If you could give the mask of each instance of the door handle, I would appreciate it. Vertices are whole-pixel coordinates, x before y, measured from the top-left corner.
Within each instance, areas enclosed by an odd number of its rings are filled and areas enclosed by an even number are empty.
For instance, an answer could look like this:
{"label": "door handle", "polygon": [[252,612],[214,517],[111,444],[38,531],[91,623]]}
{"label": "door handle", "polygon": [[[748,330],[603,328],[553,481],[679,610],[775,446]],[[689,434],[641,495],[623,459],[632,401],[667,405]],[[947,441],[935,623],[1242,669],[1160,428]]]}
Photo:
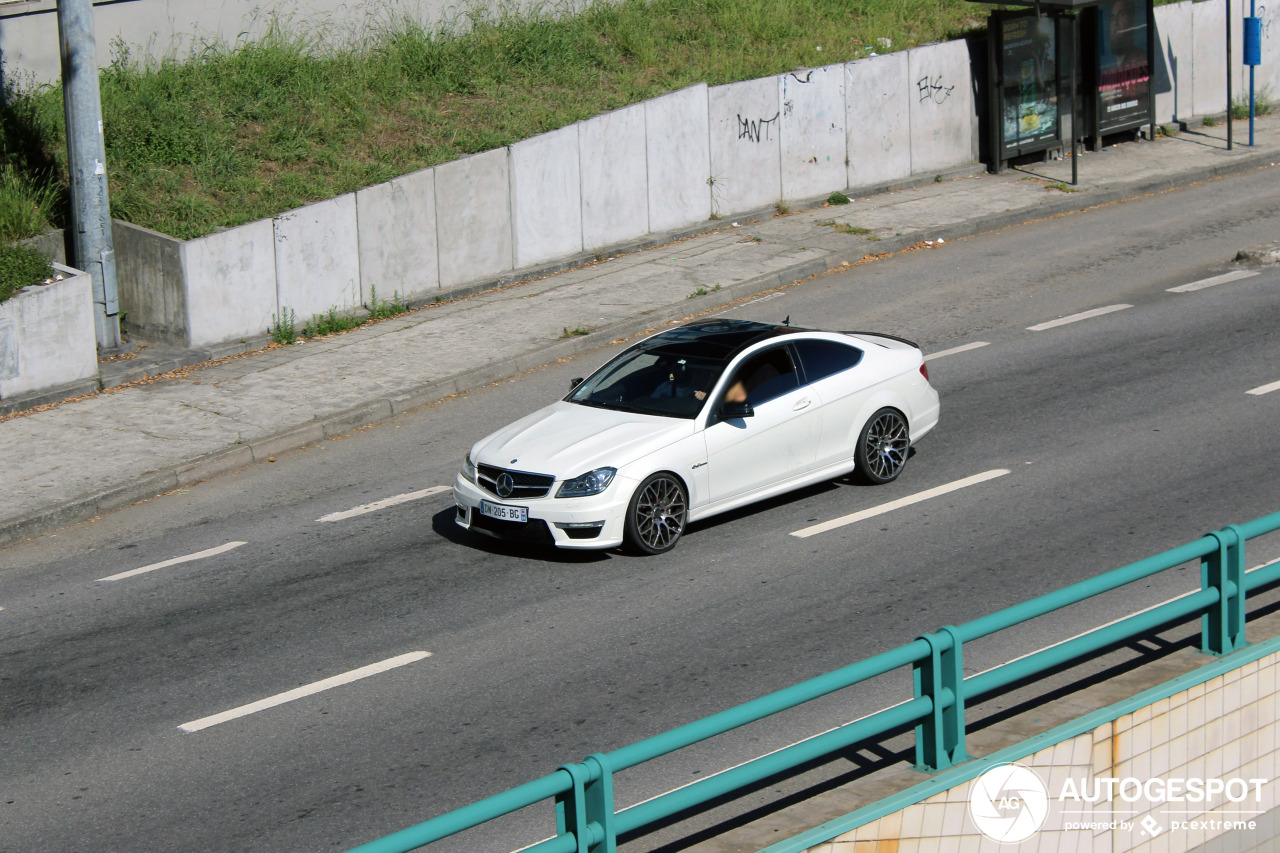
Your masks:
{"label": "door handle", "polygon": [[806,398],[796,402],[793,406],[793,411],[800,411],[806,408],[811,404],[811,399]]}

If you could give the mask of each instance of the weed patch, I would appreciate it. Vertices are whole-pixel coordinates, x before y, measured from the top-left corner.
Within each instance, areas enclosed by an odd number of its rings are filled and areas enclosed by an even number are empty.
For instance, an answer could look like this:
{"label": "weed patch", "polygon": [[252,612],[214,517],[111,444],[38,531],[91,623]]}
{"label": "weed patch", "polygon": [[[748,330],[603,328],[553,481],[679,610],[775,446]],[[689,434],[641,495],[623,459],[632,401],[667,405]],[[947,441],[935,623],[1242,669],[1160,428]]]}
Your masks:
{"label": "weed patch", "polygon": [[52,269],[49,261],[41,252],[28,246],[0,244],[0,302],[7,300],[21,289],[45,280],[51,275]]}
{"label": "weed patch", "polygon": [[274,315],[268,331],[273,342],[284,345],[292,344],[297,340],[296,317],[294,310],[286,307],[282,311],[280,315]]}

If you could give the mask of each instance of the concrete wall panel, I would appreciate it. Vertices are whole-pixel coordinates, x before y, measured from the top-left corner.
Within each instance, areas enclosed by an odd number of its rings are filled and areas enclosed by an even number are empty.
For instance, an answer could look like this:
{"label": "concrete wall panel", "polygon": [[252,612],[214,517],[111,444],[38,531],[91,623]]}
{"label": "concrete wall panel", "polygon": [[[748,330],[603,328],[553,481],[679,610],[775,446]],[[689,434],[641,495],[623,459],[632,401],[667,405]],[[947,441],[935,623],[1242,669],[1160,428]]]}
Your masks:
{"label": "concrete wall panel", "polygon": [[847,186],[866,187],[911,176],[911,154],[908,56],[905,51],[851,62],[846,65],[846,90]]}
{"label": "concrete wall panel", "polygon": [[645,102],[649,231],[660,232],[708,220],[711,212],[707,86],[699,85]]}
{"label": "concrete wall panel", "polygon": [[186,286],[184,282],[181,255],[182,241],[146,228],[115,220],[112,227],[113,244],[115,252],[118,294],[121,309],[128,312],[127,324],[145,338],[185,346],[187,342],[187,324]]}
{"label": "concrete wall panel", "polygon": [[[819,835],[807,852],[865,849],[941,850],[1104,851],[1111,853],[1186,853],[1222,853],[1275,850],[1280,821],[1276,820],[1280,791],[1275,772],[1280,763],[1280,705],[1273,696],[1280,672],[1280,653],[1271,652],[1214,677],[1192,670],[1147,692],[1163,697],[1137,709],[1125,702],[1095,711],[1090,717],[1097,724],[1075,734],[1061,727],[1020,742],[1006,742],[1005,755],[1036,776],[1048,800],[1039,828],[1019,844],[995,845],[966,812],[971,802],[990,801],[990,787],[982,793],[977,771],[945,771],[951,776],[925,792],[898,810],[836,834]],[[1100,780],[1135,780],[1141,790],[1150,779],[1160,784],[1147,789],[1163,792],[1168,781],[1185,779],[1219,779],[1238,793],[1233,797],[1147,797],[1127,783],[1123,820],[1111,808],[1121,797],[1086,799]],[[1156,834],[1164,839],[1162,846],[1151,842]]]}
{"label": "concrete wall panel", "polygon": [[[1223,113],[1227,110],[1226,91],[1227,65],[1226,60],[1225,29],[1226,10],[1222,4],[1214,2],[1192,3],[1193,33],[1193,58],[1192,109],[1194,115],[1214,115]],[[1243,57],[1237,52],[1232,59],[1238,64]],[[1242,26],[1238,21],[1233,21],[1233,33]]]}
{"label": "concrete wall panel", "polygon": [[1193,115],[1194,14],[1192,2],[1186,2],[1156,7],[1155,12],[1157,53],[1155,65],[1156,121],[1162,123],[1188,119]]}
{"label": "concrete wall panel", "polygon": [[[1255,88],[1260,94],[1265,88],[1273,99],[1280,94],[1280,3],[1256,2],[1256,12],[1262,23],[1261,65],[1255,68]],[[1234,62],[1239,70],[1239,76],[1235,84],[1234,97],[1247,103],[1249,67],[1243,65],[1242,19],[1250,13],[1250,0],[1239,0],[1237,15],[1232,22]],[[1196,37],[1202,37],[1202,32],[1197,29]]]}
{"label": "concrete wall panel", "polygon": [[185,278],[188,340],[190,346],[203,346],[265,334],[278,310],[277,301],[274,228],[272,220],[260,220],[182,243],[181,264]]}
{"label": "concrete wall panel", "polygon": [[579,124],[583,248],[589,250],[640,237],[649,232],[645,118],[645,105],[641,104],[599,116]]}
{"label": "concrete wall panel", "polygon": [[770,77],[713,87],[708,90],[711,184],[712,211],[719,214],[735,213],[773,204],[782,197],[780,155],[780,88],[776,78]]}
{"label": "concrete wall panel", "polygon": [[844,188],[847,182],[845,120],[845,73],[843,64],[783,74],[779,79],[782,193],[786,199],[801,199],[820,195]]}
{"label": "concrete wall panel", "polygon": [[378,300],[390,300],[397,291],[403,297],[413,297],[431,293],[439,288],[434,171],[427,168],[357,192],[356,197],[361,290],[361,302],[369,306],[376,290]]}
{"label": "concrete wall panel", "polygon": [[579,159],[578,125],[573,125],[519,142],[511,146],[511,204],[514,239],[515,265],[518,269],[582,252],[582,213]]}
{"label": "concrete wall panel", "polygon": [[440,284],[448,287],[505,273],[513,268],[510,190],[508,149],[504,148],[474,155],[435,167],[435,180]]}
{"label": "concrete wall panel", "polygon": [[91,279],[87,274],[59,265],[54,271],[64,276],[63,280],[29,287],[0,304],[0,400],[40,391],[96,376],[98,368]]}
{"label": "concrete wall panel", "polygon": [[341,311],[357,307],[360,303],[360,279],[355,194],[347,195],[294,210],[274,218],[275,272],[278,310],[293,309],[300,324],[311,316],[335,308]]}
{"label": "concrete wall panel", "polygon": [[936,173],[975,162],[978,158],[977,116],[968,46],[963,40],[958,40],[908,50],[909,105],[912,173],[917,174]]}

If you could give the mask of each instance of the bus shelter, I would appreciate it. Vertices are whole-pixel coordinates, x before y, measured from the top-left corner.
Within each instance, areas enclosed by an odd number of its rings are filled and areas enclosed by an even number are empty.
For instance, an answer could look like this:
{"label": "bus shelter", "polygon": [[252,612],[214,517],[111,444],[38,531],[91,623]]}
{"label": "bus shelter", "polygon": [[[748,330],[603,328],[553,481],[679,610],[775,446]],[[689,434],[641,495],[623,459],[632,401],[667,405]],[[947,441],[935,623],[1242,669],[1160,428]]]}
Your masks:
{"label": "bus shelter", "polygon": [[1009,162],[1040,151],[1044,154],[1069,147],[1072,157],[1072,183],[1078,182],[1078,145],[1085,138],[1097,149],[1103,137],[1148,125],[1154,138],[1154,61],[1156,49],[1153,0],[1009,0],[990,13],[988,32],[988,135],[992,171],[1001,171]]}

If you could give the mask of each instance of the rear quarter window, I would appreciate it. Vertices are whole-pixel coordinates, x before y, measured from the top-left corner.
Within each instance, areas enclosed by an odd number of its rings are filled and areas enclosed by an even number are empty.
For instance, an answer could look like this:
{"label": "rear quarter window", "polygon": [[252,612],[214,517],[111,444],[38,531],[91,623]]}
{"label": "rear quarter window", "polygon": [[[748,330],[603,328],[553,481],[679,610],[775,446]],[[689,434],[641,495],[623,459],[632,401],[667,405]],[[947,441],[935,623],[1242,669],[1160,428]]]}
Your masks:
{"label": "rear quarter window", "polygon": [[808,382],[814,382],[853,367],[859,363],[863,356],[863,351],[855,347],[834,341],[818,340],[804,340],[794,342]]}

